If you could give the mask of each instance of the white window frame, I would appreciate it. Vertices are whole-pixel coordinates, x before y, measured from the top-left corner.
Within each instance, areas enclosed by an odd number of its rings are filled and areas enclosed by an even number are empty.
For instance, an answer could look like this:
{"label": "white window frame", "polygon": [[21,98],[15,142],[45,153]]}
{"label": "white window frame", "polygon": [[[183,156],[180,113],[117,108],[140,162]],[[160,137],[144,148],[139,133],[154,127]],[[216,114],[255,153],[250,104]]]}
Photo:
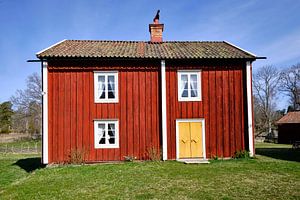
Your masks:
{"label": "white window frame", "polygon": [[[96,149],[109,148],[119,148],[119,121],[117,120],[94,120],[94,146]],[[105,132],[107,137],[108,131],[108,124],[114,124],[115,126],[115,144],[107,144],[108,140],[106,136],[106,144],[99,144],[99,139],[100,139],[97,134],[98,134],[98,124],[105,124]]]}
{"label": "white window frame", "polygon": [[[95,71],[94,74],[94,99],[95,103],[118,103],[119,99],[118,101],[118,71]],[[98,81],[98,76],[105,76],[105,93],[106,98],[105,99],[101,99],[99,98]],[[114,76],[115,84],[115,98],[111,99],[108,98],[108,76]]]}
{"label": "white window frame", "polygon": [[[201,85],[202,87],[201,80],[201,70],[179,70],[177,71],[178,77],[178,92],[177,90],[178,97],[178,101],[201,101],[202,99],[202,90]],[[188,93],[188,97],[182,97],[180,93],[181,83],[181,75],[188,75],[188,87],[190,87],[190,75],[197,75],[197,79],[198,87],[197,89],[198,97],[192,97],[190,96],[190,92]],[[189,89],[188,91],[190,91]]]}

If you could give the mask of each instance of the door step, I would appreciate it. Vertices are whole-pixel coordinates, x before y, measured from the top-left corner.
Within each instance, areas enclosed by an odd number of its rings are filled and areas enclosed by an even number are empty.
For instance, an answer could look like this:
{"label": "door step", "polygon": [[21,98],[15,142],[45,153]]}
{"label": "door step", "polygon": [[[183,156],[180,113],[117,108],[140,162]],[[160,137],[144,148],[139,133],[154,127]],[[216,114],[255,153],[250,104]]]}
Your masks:
{"label": "door step", "polygon": [[177,161],[182,162],[184,162],[186,164],[209,164],[209,161],[206,159],[180,159]]}

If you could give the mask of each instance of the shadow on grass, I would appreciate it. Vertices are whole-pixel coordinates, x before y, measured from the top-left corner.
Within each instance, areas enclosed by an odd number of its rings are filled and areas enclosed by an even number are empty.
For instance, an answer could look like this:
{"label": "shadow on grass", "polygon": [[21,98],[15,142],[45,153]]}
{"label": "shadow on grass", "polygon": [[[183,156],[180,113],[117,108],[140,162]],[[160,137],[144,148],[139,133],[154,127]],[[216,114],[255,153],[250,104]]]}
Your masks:
{"label": "shadow on grass", "polygon": [[35,158],[31,158],[21,159],[14,163],[13,165],[16,165],[23,169],[27,172],[29,173],[34,171],[34,170],[43,168],[47,165],[42,164],[41,162],[41,158],[39,157],[33,157]]}
{"label": "shadow on grass", "polygon": [[256,154],[257,154],[265,156],[283,160],[292,161],[300,162],[300,149],[294,150],[295,149],[285,148],[256,148]]}

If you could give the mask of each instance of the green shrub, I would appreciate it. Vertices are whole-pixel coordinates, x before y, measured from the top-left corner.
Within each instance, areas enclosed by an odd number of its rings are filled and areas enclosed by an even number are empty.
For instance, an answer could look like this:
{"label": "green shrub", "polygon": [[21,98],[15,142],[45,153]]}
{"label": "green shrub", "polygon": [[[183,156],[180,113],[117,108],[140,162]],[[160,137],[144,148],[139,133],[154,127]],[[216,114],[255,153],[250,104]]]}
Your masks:
{"label": "green shrub", "polygon": [[159,161],[161,160],[161,156],[159,151],[156,147],[152,146],[148,148],[147,151],[149,158],[151,161]]}
{"label": "green shrub", "polygon": [[132,162],[135,160],[137,160],[137,157],[133,155],[127,155],[129,156],[124,156],[125,161]]}
{"label": "green shrub", "polygon": [[69,163],[72,164],[83,164],[85,162],[85,158],[87,154],[87,151],[83,148],[84,149],[80,149],[74,148],[76,149],[72,149],[69,156]]}
{"label": "green shrub", "polygon": [[235,152],[233,156],[234,159],[245,158],[250,158],[250,156],[249,151],[245,150],[239,150]]}

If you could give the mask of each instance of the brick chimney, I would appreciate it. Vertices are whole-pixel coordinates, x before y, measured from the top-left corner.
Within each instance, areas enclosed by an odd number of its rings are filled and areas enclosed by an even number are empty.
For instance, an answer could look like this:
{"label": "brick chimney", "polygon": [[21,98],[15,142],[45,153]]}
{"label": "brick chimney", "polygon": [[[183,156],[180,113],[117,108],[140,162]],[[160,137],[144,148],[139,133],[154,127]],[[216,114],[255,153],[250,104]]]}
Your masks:
{"label": "brick chimney", "polygon": [[162,34],[164,26],[164,24],[160,24],[159,21],[159,14],[160,10],[158,10],[156,15],[154,19],[153,18],[153,23],[149,25],[150,38],[151,42],[160,42],[164,41],[162,39]]}

